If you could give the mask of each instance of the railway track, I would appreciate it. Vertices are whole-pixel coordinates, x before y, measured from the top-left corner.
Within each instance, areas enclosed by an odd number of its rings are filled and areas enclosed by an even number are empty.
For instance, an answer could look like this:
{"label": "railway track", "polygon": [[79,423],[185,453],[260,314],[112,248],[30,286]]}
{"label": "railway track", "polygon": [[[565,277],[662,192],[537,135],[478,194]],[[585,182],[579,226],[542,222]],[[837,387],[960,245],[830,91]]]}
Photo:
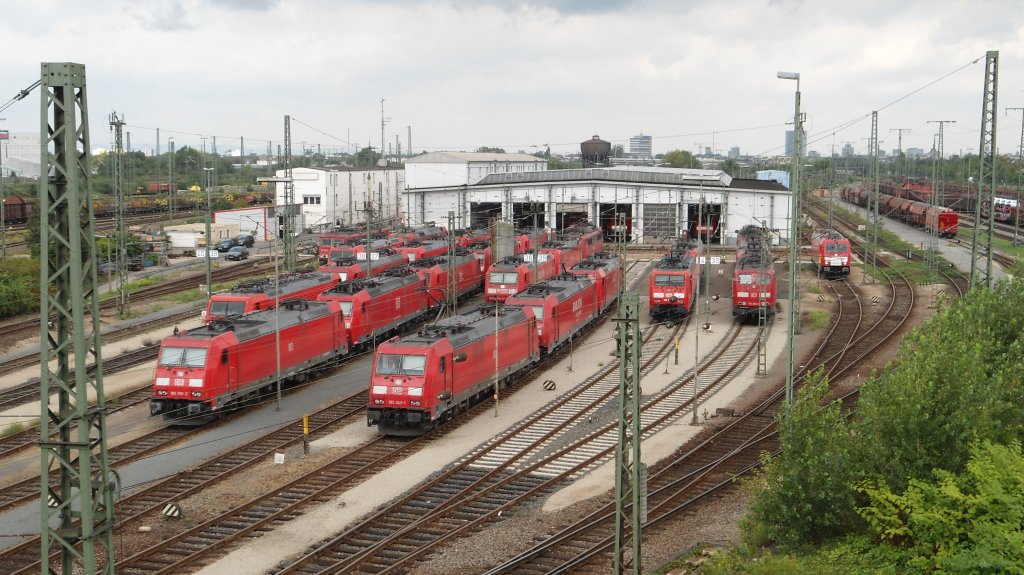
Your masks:
{"label": "railway track", "polygon": [[[40,439],[38,427],[32,427],[0,438],[0,458],[5,458],[30,448],[38,448],[38,443]],[[108,415],[122,411],[148,401],[152,395],[151,385],[146,385],[120,395],[109,398],[106,403],[107,409],[106,414]],[[0,495],[4,488],[0,487]],[[52,440],[57,436],[51,436]]]}
{"label": "railway track", "polygon": [[[701,504],[736,489],[735,477],[747,474],[760,467],[760,452],[777,453],[779,448],[775,425],[776,415],[783,406],[785,389],[779,387],[761,402],[721,429],[709,434],[703,441],[651,472],[648,487],[648,519],[644,526],[645,532],[670,530],[675,522],[692,518]],[[826,338],[797,375],[797,383],[801,383],[807,373],[823,365],[830,378],[835,379],[846,373],[885,342],[900,335],[913,307],[913,286],[900,276],[892,273],[885,312],[876,322],[865,322],[865,307],[848,282],[831,282],[839,308]],[[606,573],[614,547],[614,502],[610,502],[558,532],[547,534],[543,542],[488,571],[488,575],[514,572],[573,573]]]}
{"label": "railway track", "polygon": [[[280,568],[274,574],[357,572],[384,573],[406,572],[436,549],[454,539],[476,531],[500,515],[586,473],[607,460],[615,450],[618,424],[608,407],[617,398],[618,380],[617,365],[598,373],[573,391],[576,397],[597,396],[583,406],[574,397],[554,402],[515,428],[488,443],[423,486],[323,544],[304,557]],[[645,434],[650,434],[693,409],[693,387],[684,376],[646,401],[641,415]],[[727,366],[719,377],[709,374],[702,394],[710,393],[734,373],[738,361],[722,359],[725,353],[739,353],[742,362],[750,359],[756,346],[756,328],[742,329],[734,324],[731,332],[716,349],[712,358],[703,359],[704,366]],[[670,336],[653,342],[649,335],[644,347],[642,372],[656,370],[674,338]],[[736,341],[745,332],[744,343]],[[583,420],[591,423],[577,426]]]}
{"label": "railway track", "polygon": [[[160,510],[166,502],[175,501],[216,484],[252,465],[265,460],[267,456],[303,441],[302,422],[294,422],[283,426],[229,452],[204,463],[192,469],[167,478],[118,501],[117,506],[117,529],[125,529],[151,514]],[[365,417],[365,409],[368,399],[366,392],[359,392],[309,416],[310,438],[314,439],[325,436],[350,423],[358,417]],[[0,563],[8,568],[8,573],[25,575],[39,572],[39,538],[35,537],[0,553]],[[39,479],[33,479],[37,496]],[[193,433],[199,430],[185,429],[184,433]]]}
{"label": "railway track", "polygon": [[[156,300],[177,293],[194,289],[197,285],[205,283],[205,273],[200,273],[192,274],[133,292],[130,297],[133,303],[138,303]],[[16,319],[6,322],[1,326],[7,337],[26,339],[38,337],[40,328],[40,318],[36,316]],[[219,268],[212,271],[212,281],[221,282],[243,278],[258,274],[266,274],[267,270],[263,268],[255,268],[251,260],[240,264]],[[117,309],[117,298],[109,298],[98,302],[101,313]],[[299,260],[297,264],[312,263],[316,259],[307,257]]]}
{"label": "railway track", "polygon": [[[191,471],[186,476],[169,479],[119,502],[118,507],[118,529],[127,529],[129,525],[160,509],[166,501],[187,496],[214,485],[226,477],[263,458],[274,450],[280,450],[302,439],[290,437],[286,443],[272,437],[258,439],[252,443],[262,446],[259,454],[246,459],[245,465],[226,465],[220,457]],[[325,497],[333,490],[346,489],[377,469],[395,462],[423,443],[382,438],[372,444],[361,447],[347,463],[333,462],[334,467],[351,470],[343,474],[323,468],[319,474],[325,477],[320,479],[309,478],[305,485],[297,484],[293,487],[303,493],[309,494],[311,484],[321,485],[321,491],[313,496]],[[28,541],[0,555],[0,562],[9,561],[18,568],[11,573],[29,573],[38,568],[38,557],[31,559],[33,541]],[[312,416],[314,430],[309,437],[315,439],[333,431],[350,421],[353,415],[365,415],[367,393],[363,392],[338,403],[348,405],[354,401],[355,407],[346,414],[347,421],[334,420],[330,425],[316,425],[316,415]],[[267,521],[291,519],[298,507],[312,503],[315,499],[306,499],[304,503],[297,503],[298,494],[288,492],[276,500],[278,507],[282,501],[293,503],[292,508],[276,514]],[[254,503],[250,508],[255,515],[272,514],[268,507],[274,507],[275,503]],[[228,545],[236,538],[258,530],[258,525],[225,540],[224,545]],[[450,425],[440,433],[431,434],[424,442],[438,438],[456,426]],[[225,457],[235,458],[240,451],[249,452],[254,448],[246,446]],[[212,544],[207,552],[216,551],[221,546]],[[290,432],[288,427],[274,434]],[[131,564],[125,562],[124,569],[132,569]],[[339,408],[334,406],[324,411]],[[193,476],[202,478],[196,481]]]}

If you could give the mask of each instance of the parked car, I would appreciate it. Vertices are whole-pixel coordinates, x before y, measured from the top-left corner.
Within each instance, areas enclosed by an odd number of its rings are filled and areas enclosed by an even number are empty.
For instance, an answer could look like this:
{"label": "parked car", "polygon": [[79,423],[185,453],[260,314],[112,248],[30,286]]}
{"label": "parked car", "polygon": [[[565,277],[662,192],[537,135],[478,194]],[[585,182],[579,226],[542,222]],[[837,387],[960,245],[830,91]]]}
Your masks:
{"label": "parked car", "polygon": [[97,266],[97,272],[101,274],[113,273],[117,273],[118,269],[116,261],[100,261]]}
{"label": "parked car", "polygon": [[226,258],[228,260],[246,260],[249,256],[249,252],[247,248],[243,246],[235,246],[230,249],[227,253]]}
{"label": "parked car", "polygon": [[254,236],[249,234],[241,234],[235,237],[236,245],[238,245],[250,248],[254,246],[255,240]]}
{"label": "parked car", "polygon": [[216,245],[216,250],[219,252],[226,252],[230,250],[238,245],[236,238],[226,238],[219,241]]}

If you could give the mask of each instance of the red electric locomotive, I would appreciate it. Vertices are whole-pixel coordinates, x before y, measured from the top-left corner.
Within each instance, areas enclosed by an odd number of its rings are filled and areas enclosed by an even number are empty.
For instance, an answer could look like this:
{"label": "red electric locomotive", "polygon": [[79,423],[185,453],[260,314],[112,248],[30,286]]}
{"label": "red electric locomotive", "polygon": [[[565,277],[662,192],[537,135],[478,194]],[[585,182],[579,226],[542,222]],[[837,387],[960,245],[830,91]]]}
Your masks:
{"label": "red electric locomotive", "polygon": [[578,240],[581,259],[589,257],[604,249],[604,236],[602,230],[598,227],[588,222],[579,222],[562,230],[560,237],[566,239],[574,239]]}
{"label": "red electric locomotive", "polygon": [[506,307],[515,306],[531,307],[536,320],[541,352],[545,355],[551,353],[596,318],[599,307],[597,297],[597,285],[587,277],[568,274],[559,274],[551,278],[529,286],[524,290],[508,298],[505,303]]}
{"label": "red electric locomotive", "polygon": [[650,313],[651,318],[658,321],[662,319],[684,317],[689,314],[697,297],[701,273],[700,259],[704,254],[704,246],[698,239],[679,240],[672,250],[656,264],[651,272],[649,281]]}
{"label": "red electric locomotive", "polygon": [[428,314],[437,306],[429,300],[422,279],[408,267],[385,270],[381,275],[344,282],[321,294],[318,300],[337,302],[341,307],[348,336],[348,343],[355,351],[370,347],[377,341],[383,340]]}
{"label": "red electric locomotive", "polygon": [[850,241],[837,231],[829,229],[818,229],[813,232],[811,241],[817,271],[820,276],[831,279],[848,276],[850,272],[852,255]]}
{"label": "red electric locomotive", "polygon": [[371,252],[370,262],[368,264],[365,251],[354,256],[345,256],[332,260],[326,265],[320,267],[320,271],[338,274],[340,281],[348,281],[372,275],[378,275],[389,269],[402,266],[408,264],[408,258],[389,247]]}
{"label": "red electric locomotive", "polygon": [[576,239],[558,239],[545,241],[536,251],[542,254],[546,254],[554,263],[555,273],[559,273],[570,268],[580,262],[583,258],[580,242]]}
{"label": "red electric locomotive", "polygon": [[229,316],[236,316],[275,307],[276,303],[296,299],[314,300],[319,295],[339,282],[338,274],[312,271],[310,272],[296,272],[281,274],[276,281],[273,277],[239,283],[229,290],[212,294],[203,315],[205,322]]}
{"label": "red electric locomotive", "polygon": [[507,257],[491,265],[486,275],[485,288],[485,299],[490,302],[503,301],[512,295],[521,291],[531,284],[550,278],[556,273],[555,258],[549,253],[540,253],[533,250],[526,253]]}
{"label": "red electric locomotive", "polygon": [[456,244],[467,248],[472,244],[479,242],[484,242],[489,243],[491,239],[491,234],[489,228],[482,228],[484,229],[468,230],[457,237]]}
{"label": "red electric locomotive", "polygon": [[535,248],[549,239],[547,231],[543,228],[523,228],[516,231],[516,235],[514,239],[515,245],[515,254],[523,253]]}
{"label": "red electric locomotive", "polygon": [[[353,240],[347,244],[337,245],[331,249],[328,256],[328,260],[332,260],[344,257],[356,257],[356,255],[367,251],[366,242],[365,238]],[[396,248],[403,245],[401,239],[389,237],[377,237],[370,240],[370,251],[380,250],[387,248]]]}
{"label": "red electric locomotive", "polygon": [[[449,263],[448,256],[438,256],[416,260],[410,263],[410,268],[417,273],[422,281],[431,305],[434,306],[446,300],[446,292],[448,288],[448,271]],[[455,269],[457,298],[461,298],[481,290],[483,285],[483,274],[475,257],[463,249],[458,247],[453,262]]]}
{"label": "red electric locomotive", "polygon": [[737,237],[737,260],[735,265],[732,289],[733,307],[733,316],[741,321],[756,320],[762,309],[766,316],[774,316],[777,294],[774,260],[770,252],[770,240],[767,230],[759,226],[749,225],[741,229]]}
{"label": "red electric locomotive", "polygon": [[339,304],[304,300],[293,300],[282,304],[279,310],[258,312],[244,316],[217,320],[198,328],[181,332],[163,339],[155,372],[150,412],[186,424],[203,424],[227,409],[236,407],[272,392],[279,373],[284,382],[302,379],[306,371],[334,361],[347,354],[348,348]]}
{"label": "red electric locomotive", "polygon": [[[350,226],[337,229],[329,233],[321,234],[318,238],[318,255],[321,265],[325,265],[328,261],[332,250],[344,247],[349,247],[362,241],[365,242],[367,231],[365,228],[361,228]],[[370,231],[371,236],[387,232],[387,229],[378,228]]]}
{"label": "red electric locomotive", "polygon": [[400,247],[395,250],[407,257],[410,263],[419,259],[442,255],[446,253],[448,248],[447,242],[442,240],[435,240],[425,241],[413,240]]}
{"label": "red electric locomotive", "polygon": [[490,243],[488,240],[487,242],[474,242],[465,247],[477,261],[481,274],[484,274],[490,268],[492,261],[491,253],[492,254]]}
{"label": "red electric locomotive", "polygon": [[401,228],[395,232],[399,238],[406,242],[413,241],[425,241],[441,239],[447,237],[447,230],[443,227],[437,226],[432,222],[421,226],[410,226]]}
{"label": "red electric locomotive", "polygon": [[579,276],[586,276],[597,284],[598,313],[602,313],[616,301],[624,282],[624,269],[622,263],[622,259],[615,255],[604,252],[599,252],[573,266],[569,273]]}
{"label": "red electric locomotive", "polygon": [[416,334],[401,339],[395,338],[378,346],[371,375],[367,422],[387,435],[420,435],[453,416],[456,408],[469,406],[475,400],[492,395],[496,378],[500,385],[541,357],[534,314],[530,308],[485,306],[470,313],[449,317],[423,328]]}

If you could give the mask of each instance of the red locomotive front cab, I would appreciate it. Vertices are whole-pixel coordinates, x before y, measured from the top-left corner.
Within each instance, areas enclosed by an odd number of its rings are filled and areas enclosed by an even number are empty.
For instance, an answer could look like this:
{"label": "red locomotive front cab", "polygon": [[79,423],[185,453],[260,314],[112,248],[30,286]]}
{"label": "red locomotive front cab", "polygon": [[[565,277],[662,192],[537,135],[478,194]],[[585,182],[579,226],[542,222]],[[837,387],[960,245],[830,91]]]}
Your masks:
{"label": "red locomotive front cab", "polygon": [[217,395],[226,392],[229,386],[227,363],[221,363],[221,358],[227,358],[230,350],[236,348],[239,343],[231,331],[212,338],[189,337],[188,331],[164,339],[161,345],[154,377],[151,405],[151,415],[163,414],[167,419],[182,419],[200,414],[202,404],[209,404]]}
{"label": "red locomotive front cab", "polygon": [[502,302],[512,295],[519,292],[532,282],[537,268],[530,262],[526,262],[524,258],[530,254],[515,256],[509,256],[491,265],[485,277],[485,300],[489,302]]}
{"label": "red locomotive front cab", "polygon": [[733,316],[742,321],[749,319],[756,319],[759,310],[763,308],[766,316],[774,316],[776,300],[776,278],[774,269],[770,264],[766,267],[758,265],[748,266],[738,264],[734,274],[732,291],[733,297]]}
{"label": "red locomotive front cab", "polygon": [[812,247],[815,251],[816,266],[819,274],[827,278],[835,278],[848,276],[850,272],[851,260],[851,246],[849,240],[837,231],[828,229],[815,230],[812,236]]}
{"label": "red locomotive front cab", "polygon": [[661,259],[650,273],[649,288],[650,316],[656,320],[674,316],[677,317],[689,314],[697,294],[700,276],[699,256],[703,253],[701,245],[692,245],[686,244]]}
{"label": "red locomotive front cab", "polygon": [[348,347],[339,304],[302,300],[283,301],[280,310],[268,310],[233,318],[217,320],[201,327],[177,333],[163,340],[154,377],[149,413],[183,424],[193,425],[205,422],[225,410],[242,405],[272,391],[278,379],[285,383],[300,378],[305,371],[347,354]]}

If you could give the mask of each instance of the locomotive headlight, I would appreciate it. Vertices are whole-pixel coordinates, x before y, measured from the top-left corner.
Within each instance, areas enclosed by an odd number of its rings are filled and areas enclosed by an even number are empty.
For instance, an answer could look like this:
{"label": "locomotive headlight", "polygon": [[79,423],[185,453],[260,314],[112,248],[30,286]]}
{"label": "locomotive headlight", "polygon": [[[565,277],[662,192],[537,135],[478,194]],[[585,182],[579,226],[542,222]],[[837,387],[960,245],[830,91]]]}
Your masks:
{"label": "locomotive headlight", "polygon": [[202,392],[196,391],[194,391],[190,393],[192,397],[202,397]]}

